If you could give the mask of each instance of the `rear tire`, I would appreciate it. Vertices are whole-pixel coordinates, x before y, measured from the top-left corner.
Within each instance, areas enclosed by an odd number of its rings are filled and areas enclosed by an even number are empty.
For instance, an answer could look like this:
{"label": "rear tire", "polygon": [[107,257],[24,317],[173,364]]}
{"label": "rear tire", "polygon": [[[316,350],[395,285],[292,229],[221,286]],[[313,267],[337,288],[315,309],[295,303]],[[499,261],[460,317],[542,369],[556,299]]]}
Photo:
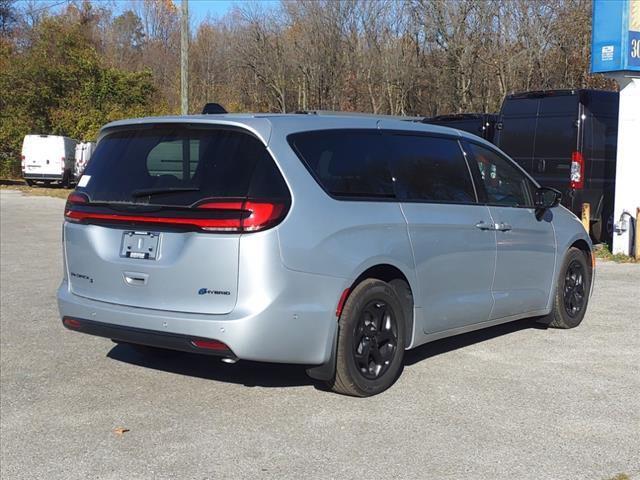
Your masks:
{"label": "rear tire", "polygon": [[364,397],[378,394],[390,387],[397,379],[402,369],[405,345],[405,322],[403,310],[396,290],[388,283],[375,279],[367,279],[356,286],[346,302],[339,321],[339,327],[335,378],[328,386],[335,392],[351,396]]}
{"label": "rear tire", "polygon": [[34,181],[29,179],[26,179],[24,180],[26,185],[30,187],[33,187],[34,183]]}
{"label": "rear tire", "polygon": [[550,314],[540,320],[541,323],[545,323],[554,328],[568,329],[577,327],[582,321],[585,315],[588,303],[591,284],[591,271],[587,261],[587,257],[584,252],[572,246],[566,254],[557,283],[554,295],[552,310]]}
{"label": "rear tire", "polygon": [[66,189],[70,189],[71,187],[71,172],[67,170],[67,171],[64,172],[63,177],[60,183],[61,187]]}
{"label": "rear tire", "polygon": [[612,224],[613,214],[610,212],[604,211],[601,215],[599,219],[591,224],[591,238],[595,244],[603,243],[610,244],[612,237]]}

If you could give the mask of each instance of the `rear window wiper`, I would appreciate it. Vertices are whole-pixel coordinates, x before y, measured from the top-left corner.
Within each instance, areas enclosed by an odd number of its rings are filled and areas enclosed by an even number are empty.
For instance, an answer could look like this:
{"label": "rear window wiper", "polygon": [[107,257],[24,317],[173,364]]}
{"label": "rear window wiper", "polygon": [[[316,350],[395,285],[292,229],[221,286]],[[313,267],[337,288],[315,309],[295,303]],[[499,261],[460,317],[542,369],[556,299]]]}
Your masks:
{"label": "rear window wiper", "polygon": [[193,192],[200,191],[200,188],[194,187],[169,187],[167,188],[156,188],[140,189],[134,190],[131,194],[134,198],[146,196],[150,196],[158,194],[165,194],[187,192]]}

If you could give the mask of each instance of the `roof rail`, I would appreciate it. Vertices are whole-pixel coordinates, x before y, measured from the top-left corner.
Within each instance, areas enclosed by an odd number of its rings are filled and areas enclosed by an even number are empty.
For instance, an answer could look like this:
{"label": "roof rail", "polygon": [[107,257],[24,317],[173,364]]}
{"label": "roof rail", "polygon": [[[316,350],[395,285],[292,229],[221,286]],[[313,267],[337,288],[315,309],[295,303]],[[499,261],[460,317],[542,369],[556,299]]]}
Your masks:
{"label": "roof rail", "polygon": [[394,115],[378,114],[363,112],[333,111],[331,110],[298,110],[293,113],[298,114],[328,116],[353,116],[375,118],[393,120],[410,121],[419,122],[423,120],[424,116],[406,116]]}

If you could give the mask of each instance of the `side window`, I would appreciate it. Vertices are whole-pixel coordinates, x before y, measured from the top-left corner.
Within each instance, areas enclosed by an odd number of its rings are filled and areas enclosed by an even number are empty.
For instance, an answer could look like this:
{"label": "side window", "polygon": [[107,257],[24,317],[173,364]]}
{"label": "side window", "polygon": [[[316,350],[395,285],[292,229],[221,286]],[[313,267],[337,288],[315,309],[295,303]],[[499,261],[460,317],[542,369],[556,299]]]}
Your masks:
{"label": "side window", "polygon": [[393,183],[386,158],[382,136],[378,130],[326,130],[299,133],[290,135],[288,141],[294,150],[326,191],[337,197],[394,197]]}
{"label": "side window", "polygon": [[471,142],[470,147],[479,170],[479,175],[487,197],[487,202],[491,204],[509,206],[531,206],[531,181],[516,167],[508,160],[494,151]]}
{"label": "side window", "polygon": [[457,140],[436,137],[407,135],[393,135],[392,148],[390,155],[393,173],[396,180],[396,191],[399,198],[409,200],[416,200],[451,203],[465,203],[476,202],[475,194],[470,174],[464,157]]}

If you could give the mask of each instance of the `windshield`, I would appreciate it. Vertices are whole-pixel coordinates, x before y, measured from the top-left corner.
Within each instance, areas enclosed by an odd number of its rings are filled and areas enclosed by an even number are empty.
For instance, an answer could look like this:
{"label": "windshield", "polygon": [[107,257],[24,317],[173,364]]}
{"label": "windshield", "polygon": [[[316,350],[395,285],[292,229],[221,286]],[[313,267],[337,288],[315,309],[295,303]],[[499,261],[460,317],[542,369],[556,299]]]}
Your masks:
{"label": "windshield", "polygon": [[127,203],[158,205],[188,206],[207,198],[245,198],[252,195],[274,197],[289,196],[284,181],[264,145],[252,135],[239,129],[176,124],[178,125],[150,125],[138,126],[109,133],[100,141],[78,185],[78,191],[86,194],[92,202]]}

